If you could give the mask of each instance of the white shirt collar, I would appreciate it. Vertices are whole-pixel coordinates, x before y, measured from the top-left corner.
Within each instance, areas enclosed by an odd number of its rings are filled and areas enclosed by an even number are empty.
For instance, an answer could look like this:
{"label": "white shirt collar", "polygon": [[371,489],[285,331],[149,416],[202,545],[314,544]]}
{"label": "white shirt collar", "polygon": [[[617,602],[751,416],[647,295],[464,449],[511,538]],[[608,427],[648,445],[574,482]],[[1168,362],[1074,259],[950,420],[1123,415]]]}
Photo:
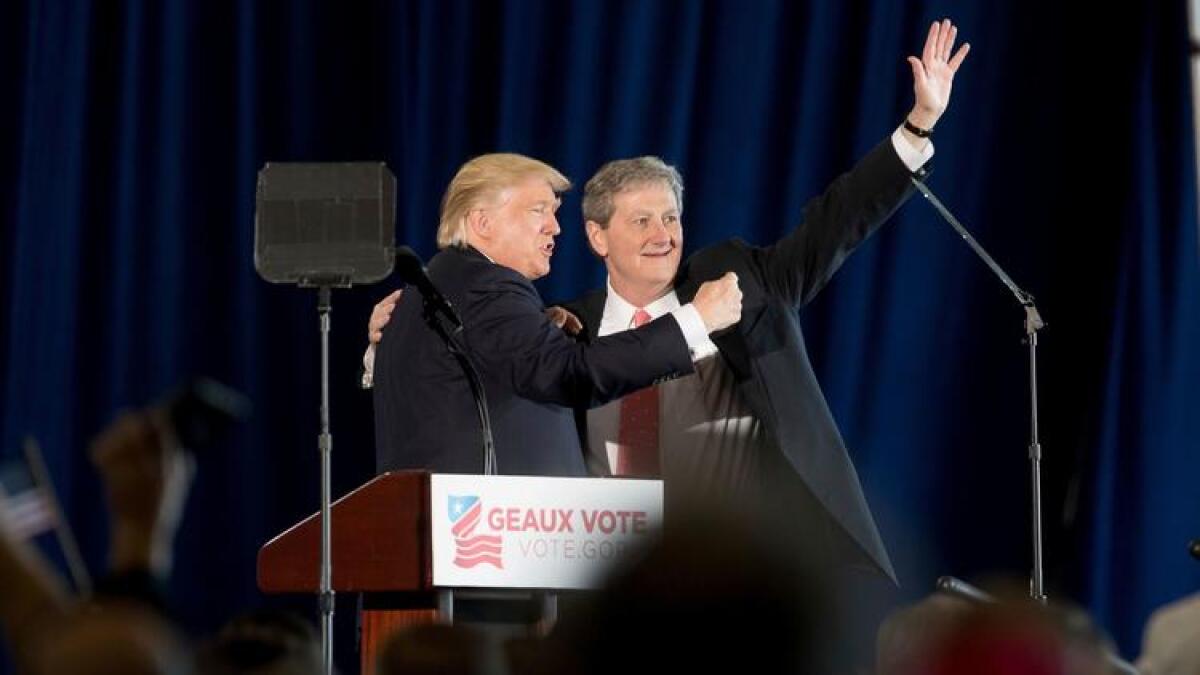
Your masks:
{"label": "white shirt collar", "polygon": [[[627,330],[632,328],[634,313],[638,308],[630,303],[615,292],[611,284],[611,278],[606,281],[607,289],[607,296],[597,336],[603,336]],[[680,307],[680,303],[675,290],[671,289],[668,293],[642,308],[649,314],[652,320],[671,312]]]}

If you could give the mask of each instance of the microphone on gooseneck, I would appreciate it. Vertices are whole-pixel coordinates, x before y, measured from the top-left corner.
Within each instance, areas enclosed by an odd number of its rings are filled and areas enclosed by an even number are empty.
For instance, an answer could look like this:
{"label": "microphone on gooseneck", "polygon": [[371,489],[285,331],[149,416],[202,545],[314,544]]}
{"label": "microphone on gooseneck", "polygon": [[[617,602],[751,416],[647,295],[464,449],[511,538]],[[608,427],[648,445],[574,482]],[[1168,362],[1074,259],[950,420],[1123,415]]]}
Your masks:
{"label": "microphone on gooseneck", "polygon": [[420,257],[410,248],[406,246],[396,248],[396,269],[403,281],[408,284],[415,286],[421,293],[428,309],[445,317],[451,324],[455,333],[462,330],[462,322],[451,304],[438,290],[430,278]]}

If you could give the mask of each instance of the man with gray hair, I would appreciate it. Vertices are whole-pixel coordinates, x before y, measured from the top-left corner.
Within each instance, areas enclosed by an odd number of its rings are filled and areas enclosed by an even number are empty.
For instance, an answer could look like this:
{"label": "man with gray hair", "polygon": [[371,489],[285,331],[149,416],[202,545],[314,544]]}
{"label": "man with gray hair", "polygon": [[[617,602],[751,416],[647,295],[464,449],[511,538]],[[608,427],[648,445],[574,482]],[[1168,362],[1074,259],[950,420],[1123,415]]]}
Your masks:
{"label": "man with gray hair", "polygon": [[[429,276],[464,320],[459,345],[477,366],[489,404],[499,472],[528,475],[582,475],[586,472],[571,409],[601,404],[669,376],[692,371],[691,346],[704,343],[708,333],[732,325],[740,314],[740,294],[733,274],[705,285],[691,302],[641,329],[583,344],[566,337],[547,317],[541,300],[531,281],[548,274],[558,228],[559,194],[571,186],[564,176],[543,162],[515,154],[499,153],[480,156],[465,163],[451,181],[443,199],[437,239],[441,251],[429,263]],[[396,304],[397,320],[391,323],[379,350],[374,392],[378,471],[419,467],[444,472],[482,473],[481,437],[471,389],[457,360],[422,316],[422,294],[414,288]]]}
{"label": "man with gray hair", "polygon": [[922,175],[933,150],[928,136],[947,106],[953,77],[970,47],[952,53],[957,30],[948,20],[932,24],[921,60],[911,56],[916,104],[895,132],[805,206],[801,222],[777,242],[761,248],[734,238],[705,248],[681,262],[683,187],[679,172],[654,156],[620,160],[605,164],[586,185],[583,206],[588,242],[609,271],[606,287],[566,306],[581,319],[586,339],[601,339],[627,329],[638,311],[654,318],[691,299],[699,283],[733,269],[744,293],[742,319],[734,329],[715,336],[697,351],[696,372],[587,413],[588,466],[599,475],[663,475],[669,499],[723,500],[756,514],[779,518],[816,555],[832,566],[872,569],[894,580],[894,571],[871,514],[857,476],[809,362],[797,310],[812,300],[854,248],[880,226],[911,194],[910,174]]}

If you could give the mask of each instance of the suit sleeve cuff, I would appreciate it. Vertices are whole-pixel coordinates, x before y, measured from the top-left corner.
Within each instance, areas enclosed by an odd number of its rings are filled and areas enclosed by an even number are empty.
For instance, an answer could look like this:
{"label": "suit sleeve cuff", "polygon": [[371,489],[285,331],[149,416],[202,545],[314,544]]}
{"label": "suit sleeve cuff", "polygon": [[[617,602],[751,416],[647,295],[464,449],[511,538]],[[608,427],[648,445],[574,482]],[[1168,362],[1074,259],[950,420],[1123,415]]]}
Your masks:
{"label": "suit sleeve cuff", "polygon": [[692,303],[688,303],[670,312],[675,318],[684,336],[691,353],[694,357],[707,341],[708,332],[698,311]]}
{"label": "suit sleeve cuff", "polygon": [[901,160],[911,173],[916,173],[931,159],[934,153],[934,147],[932,141],[927,142],[922,150],[917,150],[902,133],[902,127],[898,127],[891,136],[891,141],[894,148]]}

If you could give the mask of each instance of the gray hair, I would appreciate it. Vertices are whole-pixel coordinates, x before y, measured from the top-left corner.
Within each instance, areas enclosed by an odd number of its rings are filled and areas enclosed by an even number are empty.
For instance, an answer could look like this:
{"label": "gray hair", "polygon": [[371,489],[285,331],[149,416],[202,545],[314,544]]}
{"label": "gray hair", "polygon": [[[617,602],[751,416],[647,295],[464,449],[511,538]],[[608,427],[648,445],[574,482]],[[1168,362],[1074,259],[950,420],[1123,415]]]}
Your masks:
{"label": "gray hair", "polygon": [[613,198],[621,192],[648,184],[663,184],[674,193],[678,208],[682,211],[683,181],[678,171],[656,156],[643,156],[635,158],[616,160],[607,163],[600,168],[585,185],[582,206],[584,221],[592,221],[603,227],[607,227],[614,211]]}

